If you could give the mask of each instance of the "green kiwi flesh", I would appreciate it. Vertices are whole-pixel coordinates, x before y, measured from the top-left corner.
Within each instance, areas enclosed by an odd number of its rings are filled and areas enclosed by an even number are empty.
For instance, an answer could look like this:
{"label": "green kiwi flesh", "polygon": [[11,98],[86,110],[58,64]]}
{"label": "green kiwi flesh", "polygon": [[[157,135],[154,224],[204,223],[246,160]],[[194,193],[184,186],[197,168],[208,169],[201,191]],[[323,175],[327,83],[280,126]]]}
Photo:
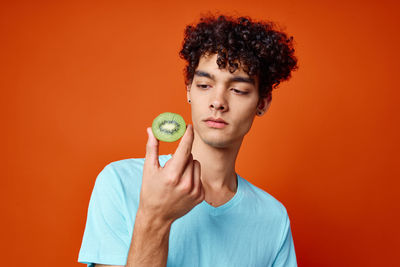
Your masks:
{"label": "green kiwi flesh", "polygon": [[168,112],[166,112],[159,115],[153,120],[152,127],[152,131],[154,135],[158,140],[166,142],[174,142],[180,139],[184,134],[186,130],[186,124],[183,118],[179,114]]}

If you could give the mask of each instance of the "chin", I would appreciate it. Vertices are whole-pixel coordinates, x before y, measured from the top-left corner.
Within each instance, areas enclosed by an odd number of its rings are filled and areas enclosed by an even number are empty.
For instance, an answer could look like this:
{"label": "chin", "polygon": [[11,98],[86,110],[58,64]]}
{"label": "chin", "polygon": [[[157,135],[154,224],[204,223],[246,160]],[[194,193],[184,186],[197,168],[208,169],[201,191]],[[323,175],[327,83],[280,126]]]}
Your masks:
{"label": "chin", "polygon": [[205,143],[210,146],[216,148],[225,148],[229,147],[229,143],[225,141],[221,141],[209,140],[203,140],[204,142]]}
{"label": "chin", "polygon": [[212,147],[217,148],[226,148],[230,147],[235,143],[233,139],[232,138],[228,138],[228,135],[226,134],[224,135],[218,135],[204,136],[201,138],[204,143]]}
{"label": "chin", "polygon": [[204,143],[214,148],[221,148],[219,149],[228,148],[234,146],[237,142],[241,143],[242,138],[236,134],[233,134],[231,130],[227,129],[213,129],[206,127],[199,129],[198,133],[197,131],[199,137],[202,141]]}

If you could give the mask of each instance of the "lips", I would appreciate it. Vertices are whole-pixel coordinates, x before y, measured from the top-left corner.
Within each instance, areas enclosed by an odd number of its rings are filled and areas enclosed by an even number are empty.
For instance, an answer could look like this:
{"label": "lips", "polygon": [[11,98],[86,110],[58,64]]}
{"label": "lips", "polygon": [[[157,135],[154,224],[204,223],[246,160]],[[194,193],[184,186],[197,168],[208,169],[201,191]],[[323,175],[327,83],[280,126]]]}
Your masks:
{"label": "lips", "polygon": [[224,128],[228,123],[224,121],[224,120],[220,118],[215,118],[211,117],[204,120],[204,121],[209,127],[214,128]]}

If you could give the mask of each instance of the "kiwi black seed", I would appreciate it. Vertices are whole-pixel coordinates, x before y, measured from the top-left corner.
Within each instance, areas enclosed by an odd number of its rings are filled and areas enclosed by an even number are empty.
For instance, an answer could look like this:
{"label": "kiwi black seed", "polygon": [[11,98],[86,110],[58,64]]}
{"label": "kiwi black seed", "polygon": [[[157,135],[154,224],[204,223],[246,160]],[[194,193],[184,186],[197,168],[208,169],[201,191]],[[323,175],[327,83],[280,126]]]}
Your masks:
{"label": "kiwi black seed", "polygon": [[186,124],[183,118],[179,114],[168,112],[166,112],[159,115],[153,120],[152,127],[152,131],[154,135],[158,140],[166,142],[172,142],[176,141],[181,138],[184,134],[186,130]]}

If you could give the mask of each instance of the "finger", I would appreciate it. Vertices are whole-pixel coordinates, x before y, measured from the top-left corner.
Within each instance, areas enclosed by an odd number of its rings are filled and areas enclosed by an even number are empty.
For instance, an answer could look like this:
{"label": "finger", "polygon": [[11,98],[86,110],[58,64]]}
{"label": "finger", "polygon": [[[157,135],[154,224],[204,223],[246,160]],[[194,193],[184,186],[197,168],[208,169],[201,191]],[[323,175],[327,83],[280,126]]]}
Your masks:
{"label": "finger", "polygon": [[172,157],[171,161],[169,165],[173,168],[179,173],[182,174],[186,165],[188,159],[191,154],[192,147],[194,135],[192,125],[188,125],[188,126],[185,133],[180,142],[175,152]]}
{"label": "finger", "polygon": [[159,153],[159,142],[154,136],[152,131],[150,127],[148,129],[147,127],[148,139],[146,146],[146,150],[145,165],[159,167],[158,155]]}
{"label": "finger", "polygon": [[179,183],[185,193],[189,194],[192,190],[193,186],[193,174],[194,170],[193,157],[191,153],[190,155],[186,165],[183,173],[181,178],[180,179]]}
{"label": "finger", "polygon": [[[203,201],[204,195],[203,188],[201,180],[201,167],[200,163],[196,160],[194,160],[193,163],[194,167],[193,174],[193,187],[192,194],[195,199],[198,199],[199,203],[202,201]],[[203,194],[203,198],[202,196]]]}

